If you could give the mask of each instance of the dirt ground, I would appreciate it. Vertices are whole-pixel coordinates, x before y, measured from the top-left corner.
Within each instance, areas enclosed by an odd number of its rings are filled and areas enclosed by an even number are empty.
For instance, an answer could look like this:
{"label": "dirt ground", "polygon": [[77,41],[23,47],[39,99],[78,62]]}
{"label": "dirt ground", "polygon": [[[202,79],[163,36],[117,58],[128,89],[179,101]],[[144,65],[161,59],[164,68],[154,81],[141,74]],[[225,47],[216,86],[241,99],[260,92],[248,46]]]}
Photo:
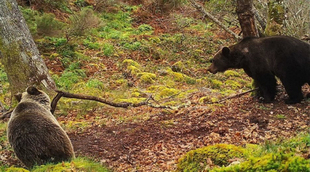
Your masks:
{"label": "dirt ground", "polygon": [[283,101],[284,95],[280,95],[274,103],[270,104],[265,104],[259,103],[250,96],[246,95],[241,97],[232,99],[217,105],[194,105],[175,111],[172,113],[166,110],[160,110],[153,114],[146,121],[131,122],[127,122],[116,124],[111,124],[103,126],[95,124],[81,132],[70,132],[69,134],[75,149],[77,155],[91,157],[99,161],[117,171],[171,171],[175,170],[178,159],[184,154],[190,150],[218,143],[229,143],[237,145],[243,145],[247,143],[259,144],[269,140],[276,140],[293,136],[302,131],[307,131],[310,121],[310,107],[309,102],[304,102],[294,105],[286,105]]}

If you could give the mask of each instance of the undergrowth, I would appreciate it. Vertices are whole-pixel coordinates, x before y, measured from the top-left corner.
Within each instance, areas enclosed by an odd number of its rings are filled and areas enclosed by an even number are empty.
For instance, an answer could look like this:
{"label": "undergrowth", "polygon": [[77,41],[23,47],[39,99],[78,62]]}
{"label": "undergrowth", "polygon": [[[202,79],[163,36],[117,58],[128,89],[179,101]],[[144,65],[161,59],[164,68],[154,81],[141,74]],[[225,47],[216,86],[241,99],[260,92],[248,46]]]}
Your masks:
{"label": "undergrowth", "polygon": [[310,149],[310,137],[309,133],[300,133],[299,135],[290,139],[268,142],[261,145],[257,145],[249,144],[244,147],[222,144],[204,147],[189,152],[179,159],[178,167],[178,171],[190,171],[192,172],[199,171],[230,172],[235,171],[286,171],[293,172],[297,171],[304,172],[308,172],[310,168],[310,162],[309,158],[305,158]]}

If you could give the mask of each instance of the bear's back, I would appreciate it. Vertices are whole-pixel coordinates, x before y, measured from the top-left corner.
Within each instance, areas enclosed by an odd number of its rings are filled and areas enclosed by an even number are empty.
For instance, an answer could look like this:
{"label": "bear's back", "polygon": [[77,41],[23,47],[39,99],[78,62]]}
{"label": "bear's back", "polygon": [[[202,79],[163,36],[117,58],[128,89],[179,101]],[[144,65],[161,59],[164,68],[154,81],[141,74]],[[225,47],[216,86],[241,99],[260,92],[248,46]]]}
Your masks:
{"label": "bear's back", "polygon": [[48,162],[60,162],[66,160],[68,160],[74,156],[73,148],[70,140],[65,132],[61,127],[51,112],[36,102],[30,101],[24,101],[19,103],[12,113],[8,126],[8,137],[9,141],[13,148],[17,156],[27,167],[31,167],[37,164],[38,165],[44,164]]}

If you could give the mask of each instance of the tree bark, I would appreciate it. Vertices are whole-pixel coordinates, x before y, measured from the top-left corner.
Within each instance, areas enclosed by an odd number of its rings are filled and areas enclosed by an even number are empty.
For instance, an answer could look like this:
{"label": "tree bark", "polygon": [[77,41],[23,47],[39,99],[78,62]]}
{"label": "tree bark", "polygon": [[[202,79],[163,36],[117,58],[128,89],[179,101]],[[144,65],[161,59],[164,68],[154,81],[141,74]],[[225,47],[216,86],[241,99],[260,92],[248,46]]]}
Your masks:
{"label": "tree bark", "polygon": [[237,6],[236,10],[238,17],[239,22],[242,30],[243,36],[243,38],[248,37],[256,37],[260,36],[258,34],[257,28],[255,24],[255,20],[253,11],[252,10],[253,0],[237,0]]}
{"label": "tree bark", "polygon": [[24,91],[25,87],[36,85],[42,85],[48,89],[55,89],[55,84],[53,80],[50,76],[47,68],[39,53],[39,52],[34,42],[26,23],[18,7],[16,0],[0,0],[0,62],[4,65],[4,69],[8,77],[10,85],[10,89],[13,96],[16,92]]}

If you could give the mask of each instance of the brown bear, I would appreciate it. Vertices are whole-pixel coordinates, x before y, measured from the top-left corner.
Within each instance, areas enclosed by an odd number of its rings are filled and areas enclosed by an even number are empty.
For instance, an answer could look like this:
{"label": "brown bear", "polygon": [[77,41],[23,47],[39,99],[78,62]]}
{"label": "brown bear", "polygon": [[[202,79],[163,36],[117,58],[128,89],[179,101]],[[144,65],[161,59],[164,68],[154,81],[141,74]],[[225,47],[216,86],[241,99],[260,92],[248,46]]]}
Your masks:
{"label": "brown bear", "polygon": [[9,141],[16,155],[19,159],[26,167],[31,168],[35,165],[42,165],[50,162],[55,163],[69,160],[75,156],[71,142],[67,134],[61,127],[50,111],[50,99],[48,95],[42,91],[34,87],[28,87],[25,92],[16,96],[19,103],[13,111],[9,120],[8,125],[7,133]]}
{"label": "brown bear", "polygon": [[255,86],[258,87],[258,94],[264,102],[268,103],[274,100],[276,93],[276,80],[275,76],[279,78],[284,86],[289,97],[285,102],[289,104],[299,103],[303,98],[301,87],[306,83],[310,84],[310,44],[289,36],[273,36],[271,37],[261,37],[263,38],[251,37],[245,38],[238,43],[229,47],[225,47],[216,54],[207,70],[212,73],[223,72],[228,69],[244,69],[247,75],[253,78]]}

